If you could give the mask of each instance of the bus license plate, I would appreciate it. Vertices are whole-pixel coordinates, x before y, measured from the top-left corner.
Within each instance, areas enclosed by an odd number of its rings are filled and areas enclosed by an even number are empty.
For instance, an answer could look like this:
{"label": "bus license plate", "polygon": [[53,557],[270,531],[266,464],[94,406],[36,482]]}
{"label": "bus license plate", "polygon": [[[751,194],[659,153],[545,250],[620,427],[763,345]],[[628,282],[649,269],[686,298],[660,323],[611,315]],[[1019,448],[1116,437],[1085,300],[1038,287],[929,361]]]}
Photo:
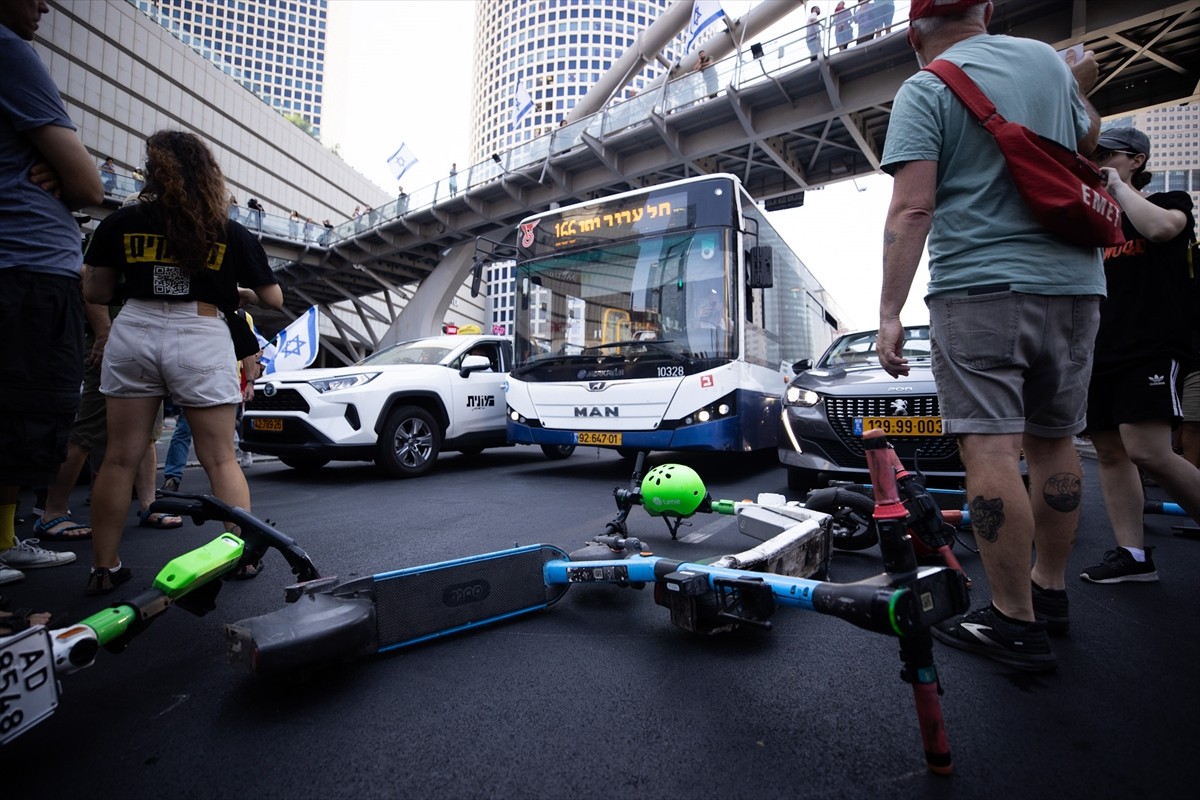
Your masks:
{"label": "bus license plate", "polygon": [[622,433],[598,432],[577,432],[575,435],[577,445],[622,446]]}
{"label": "bus license plate", "polygon": [[854,434],[861,437],[864,431],[876,428],[882,429],[889,436],[942,436],[942,419],[938,417],[891,417],[885,418],[867,417],[854,419]]}
{"label": "bus license plate", "polygon": [[283,432],[283,419],[279,418],[251,418],[251,427],[253,430],[278,432]]}
{"label": "bus license plate", "polygon": [[12,740],[53,713],[58,705],[58,689],[54,669],[49,636],[43,627],[36,626],[4,640],[0,647],[0,745]]}

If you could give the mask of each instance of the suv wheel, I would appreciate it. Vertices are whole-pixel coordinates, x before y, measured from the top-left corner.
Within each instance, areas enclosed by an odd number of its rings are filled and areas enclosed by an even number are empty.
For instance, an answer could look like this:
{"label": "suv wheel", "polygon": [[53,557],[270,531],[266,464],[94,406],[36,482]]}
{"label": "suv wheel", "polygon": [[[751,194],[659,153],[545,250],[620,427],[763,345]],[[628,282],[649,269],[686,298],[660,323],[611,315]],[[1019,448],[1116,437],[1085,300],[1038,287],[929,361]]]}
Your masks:
{"label": "suv wheel", "polygon": [[575,445],[542,445],[541,449],[546,458],[553,460],[560,460],[565,459],[571,456],[575,449]]}
{"label": "suv wheel", "polygon": [[423,409],[415,406],[404,406],[396,409],[389,415],[380,435],[377,447],[376,463],[388,476],[400,478],[418,477],[430,471],[434,465],[441,448],[442,435],[433,417]]}

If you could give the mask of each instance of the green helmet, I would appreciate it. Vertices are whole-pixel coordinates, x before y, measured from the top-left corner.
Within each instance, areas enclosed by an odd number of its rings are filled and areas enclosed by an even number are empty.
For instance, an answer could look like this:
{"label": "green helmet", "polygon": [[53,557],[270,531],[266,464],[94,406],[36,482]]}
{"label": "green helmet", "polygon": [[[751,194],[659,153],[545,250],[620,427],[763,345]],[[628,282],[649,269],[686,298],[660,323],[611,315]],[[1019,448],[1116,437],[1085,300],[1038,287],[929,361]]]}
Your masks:
{"label": "green helmet", "polygon": [[691,516],[701,504],[706,496],[706,489],[700,476],[691,468],[680,464],[665,464],[653,468],[645,477],[641,485],[642,505],[651,516],[673,516],[684,517]]}

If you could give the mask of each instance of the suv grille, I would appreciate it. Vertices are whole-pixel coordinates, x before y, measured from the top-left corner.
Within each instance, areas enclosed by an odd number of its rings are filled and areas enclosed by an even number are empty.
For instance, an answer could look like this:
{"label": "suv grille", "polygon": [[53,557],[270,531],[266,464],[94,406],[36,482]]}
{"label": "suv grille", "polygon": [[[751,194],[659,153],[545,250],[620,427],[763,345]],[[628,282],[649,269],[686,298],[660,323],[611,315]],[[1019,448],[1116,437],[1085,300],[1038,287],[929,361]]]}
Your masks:
{"label": "suv grille", "polygon": [[[854,435],[854,419],[860,417],[885,417],[896,416],[888,406],[896,397],[825,397],[826,418],[843,446],[856,457],[866,460],[861,438]],[[957,449],[956,436],[896,437],[892,443],[898,445],[903,443],[906,450],[919,448],[923,457],[937,459],[955,456]],[[906,396],[902,398],[908,402],[908,413],[903,416],[938,416],[940,412],[936,395],[922,396]]]}
{"label": "suv grille", "polygon": [[310,412],[310,407],[298,391],[286,388],[278,390],[274,397],[267,397],[260,392],[256,391],[254,397],[246,407],[247,411],[261,412],[294,411],[305,413]]}

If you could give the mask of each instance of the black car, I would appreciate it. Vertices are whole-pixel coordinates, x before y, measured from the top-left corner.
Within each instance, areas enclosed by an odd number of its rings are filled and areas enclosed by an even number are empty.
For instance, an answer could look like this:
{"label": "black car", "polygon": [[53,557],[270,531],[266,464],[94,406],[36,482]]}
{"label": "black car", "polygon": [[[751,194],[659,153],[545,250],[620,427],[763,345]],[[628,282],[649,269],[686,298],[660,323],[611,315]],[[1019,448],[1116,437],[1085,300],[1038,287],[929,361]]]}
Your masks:
{"label": "black car", "polygon": [[939,404],[930,365],[931,344],[928,326],[905,327],[904,355],[909,360],[910,375],[898,379],[890,377],[879,365],[875,351],[877,330],[846,334],[834,341],[814,367],[810,362],[800,362],[786,390],[780,419],[779,458],[787,470],[789,487],[800,491],[822,486],[834,479],[870,483],[869,473],[861,438],[864,429],[883,427],[905,467],[925,473],[931,483],[954,484],[961,482],[963,471],[955,436],[943,435]]}

